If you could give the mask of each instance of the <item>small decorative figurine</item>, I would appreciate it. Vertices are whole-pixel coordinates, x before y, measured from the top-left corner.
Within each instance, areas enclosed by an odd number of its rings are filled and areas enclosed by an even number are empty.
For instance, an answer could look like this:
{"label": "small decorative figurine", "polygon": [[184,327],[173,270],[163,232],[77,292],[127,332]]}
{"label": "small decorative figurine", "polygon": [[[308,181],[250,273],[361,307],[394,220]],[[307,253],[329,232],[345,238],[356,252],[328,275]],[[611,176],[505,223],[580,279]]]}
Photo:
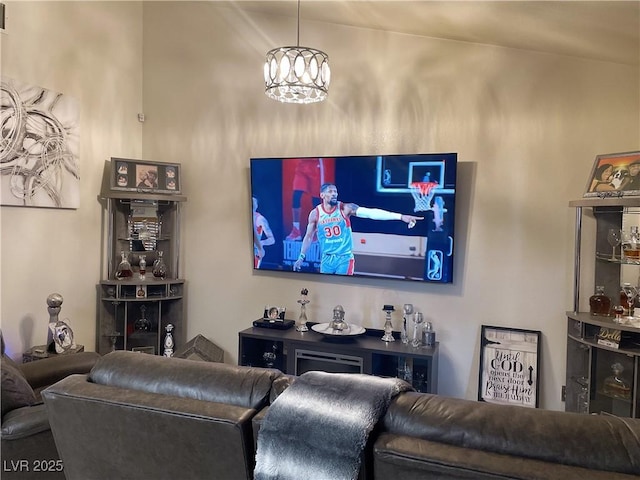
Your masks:
{"label": "small decorative figurine", "polygon": [[77,348],[74,338],[73,332],[69,325],[63,321],[59,320],[59,314],[63,300],[62,294],[54,293],[47,297],[48,311],[50,317],[49,324],[49,328],[56,353],[61,354],[74,350]]}
{"label": "small decorative figurine", "polygon": [[333,333],[341,333],[349,330],[349,326],[344,320],[345,313],[344,309],[341,305],[337,305],[333,310],[333,318],[329,326]]}
{"label": "small decorative figurine", "polygon": [[310,302],[307,298],[308,293],[308,289],[304,288],[301,291],[301,298],[297,302],[301,305],[300,314],[298,320],[296,324],[296,330],[299,332],[304,332],[308,331],[307,322],[306,309],[306,305]]}
{"label": "small decorative figurine", "polygon": [[391,314],[395,309],[393,305],[384,305],[382,310],[385,311],[386,315],[384,327],[384,334],[381,339],[386,342],[392,342],[396,340],[393,336],[393,327],[391,319]]}
{"label": "small decorative figurine", "polygon": [[174,352],[173,347],[174,349],[174,342],[172,334],[174,327],[170,322],[165,328],[166,333],[164,341],[164,347],[163,356],[168,357],[172,357]]}

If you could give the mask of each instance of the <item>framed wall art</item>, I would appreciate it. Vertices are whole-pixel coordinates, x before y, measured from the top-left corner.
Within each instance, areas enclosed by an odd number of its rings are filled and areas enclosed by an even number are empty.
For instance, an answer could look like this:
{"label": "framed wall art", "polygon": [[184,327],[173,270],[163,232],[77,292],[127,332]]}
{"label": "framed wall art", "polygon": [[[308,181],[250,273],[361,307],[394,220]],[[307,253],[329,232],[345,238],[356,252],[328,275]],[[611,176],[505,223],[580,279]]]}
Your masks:
{"label": "framed wall art", "polygon": [[517,405],[535,408],[539,407],[539,376],[541,331],[482,325],[481,330],[478,400],[491,403]]}
{"label": "framed wall art", "polygon": [[66,94],[3,76],[0,79],[0,102],[2,106],[2,145],[0,149],[0,205],[30,207],[77,209],[80,205],[80,105],[77,99]]}
{"label": "framed wall art", "polygon": [[145,193],[153,193],[176,194],[181,193],[181,185],[180,164],[117,158],[111,158],[110,189],[117,191],[127,191]]}
{"label": "framed wall art", "polygon": [[610,197],[633,196],[640,196],[640,151],[632,152],[597,155],[585,190],[584,197],[599,197],[603,198]]}

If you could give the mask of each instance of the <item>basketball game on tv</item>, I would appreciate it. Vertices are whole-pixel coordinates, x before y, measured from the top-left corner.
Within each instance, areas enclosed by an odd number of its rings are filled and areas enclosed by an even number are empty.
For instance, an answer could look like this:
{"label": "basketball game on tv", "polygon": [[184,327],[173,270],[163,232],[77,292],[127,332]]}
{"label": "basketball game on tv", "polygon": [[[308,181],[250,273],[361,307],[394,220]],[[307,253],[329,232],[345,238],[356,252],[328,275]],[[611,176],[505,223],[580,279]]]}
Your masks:
{"label": "basketball game on tv", "polygon": [[283,158],[254,158],[250,160],[251,189],[253,209],[254,270],[281,271],[383,278],[442,283],[452,283],[453,265],[457,153],[436,153],[429,154],[369,156]]}

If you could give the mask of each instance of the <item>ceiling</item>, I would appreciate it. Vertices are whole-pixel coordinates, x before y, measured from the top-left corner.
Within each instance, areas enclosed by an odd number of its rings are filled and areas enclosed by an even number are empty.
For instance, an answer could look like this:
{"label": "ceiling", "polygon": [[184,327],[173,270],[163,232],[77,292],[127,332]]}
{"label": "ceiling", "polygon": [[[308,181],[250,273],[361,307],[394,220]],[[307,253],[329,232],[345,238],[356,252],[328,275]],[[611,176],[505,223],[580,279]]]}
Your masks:
{"label": "ceiling", "polygon": [[[412,1],[398,0],[300,0],[300,21],[316,21],[416,35],[538,51],[634,65],[640,65],[640,0],[622,1],[578,1],[574,0],[556,1],[534,1],[524,0],[504,1],[462,0],[440,1],[416,0]],[[297,18],[297,0],[269,1],[252,1],[236,0],[228,3],[244,11]]]}

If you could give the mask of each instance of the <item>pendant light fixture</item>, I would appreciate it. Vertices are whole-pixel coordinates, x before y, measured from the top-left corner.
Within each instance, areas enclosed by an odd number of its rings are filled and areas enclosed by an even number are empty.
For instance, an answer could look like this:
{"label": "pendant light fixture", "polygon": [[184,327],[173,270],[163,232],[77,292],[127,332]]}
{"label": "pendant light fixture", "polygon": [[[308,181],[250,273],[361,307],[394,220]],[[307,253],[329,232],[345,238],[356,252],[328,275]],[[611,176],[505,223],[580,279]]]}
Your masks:
{"label": "pendant light fixture", "polygon": [[330,78],[329,58],[327,54],[317,49],[300,46],[300,0],[298,0],[297,31],[297,41],[296,46],[288,46],[276,48],[267,52],[264,66],[265,94],[272,99],[282,102],[303,104],[321,102],[327,97]]}

